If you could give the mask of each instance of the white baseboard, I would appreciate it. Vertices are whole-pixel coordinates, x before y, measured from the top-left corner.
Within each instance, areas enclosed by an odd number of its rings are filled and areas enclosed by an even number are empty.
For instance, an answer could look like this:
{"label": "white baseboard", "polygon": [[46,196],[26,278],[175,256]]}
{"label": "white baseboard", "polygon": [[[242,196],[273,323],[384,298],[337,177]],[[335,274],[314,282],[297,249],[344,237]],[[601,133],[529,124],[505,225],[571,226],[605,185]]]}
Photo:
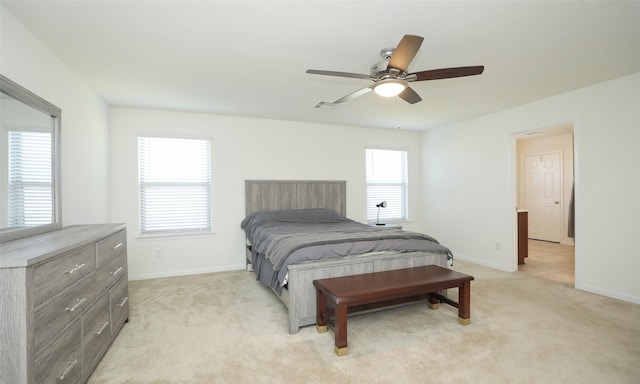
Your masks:
{"label": "white baseboard", "polygon": [[459,260],[488,267],[494,269],[507,272],[514,272],[507,268],[503,265],[498,265],[474,258],[458,254],[454,254],[454,258],[453,262],[454,268],[455,266],[456,260]]}
{"label": "white baseboard", "polygon": [[579,284],[581,285],[576,285],[576,289],[616,299],[636,304],[640,304],[640,297],[632,296],[615,291],[600,288],[589,285]]}
{"label": "white baseboard", "polygon": [[138,275],[129,274],[129,281],[142,280],[161,278],[194,275],[221,272],[241,270],[245,270],[246,266],[244,264],[240,265],[236,265],[219,268],[212,268],[192,270],[188,270],[165,272],[148,274]]}

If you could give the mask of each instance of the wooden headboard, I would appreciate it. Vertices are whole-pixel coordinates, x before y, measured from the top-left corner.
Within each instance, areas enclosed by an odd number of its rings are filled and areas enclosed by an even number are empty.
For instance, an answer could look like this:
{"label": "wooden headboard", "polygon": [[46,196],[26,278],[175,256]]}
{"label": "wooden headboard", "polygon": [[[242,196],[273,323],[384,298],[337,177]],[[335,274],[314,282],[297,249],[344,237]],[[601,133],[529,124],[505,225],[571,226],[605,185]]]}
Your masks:
{"label": "wooden headboard", "polygon": [[275,210],[321,208],[330,208],[346,217],[346,181],[304,180],[245,180],[245,210],[246,215],[262,210]]}

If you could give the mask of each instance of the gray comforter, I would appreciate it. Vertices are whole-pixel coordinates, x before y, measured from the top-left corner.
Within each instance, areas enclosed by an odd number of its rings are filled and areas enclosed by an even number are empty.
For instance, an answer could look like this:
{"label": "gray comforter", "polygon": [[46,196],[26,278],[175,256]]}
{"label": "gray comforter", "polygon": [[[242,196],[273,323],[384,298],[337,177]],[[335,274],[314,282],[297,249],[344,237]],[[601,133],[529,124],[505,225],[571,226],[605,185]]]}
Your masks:
{"label": "gray comforter", "polygon": [[264,211],[251,214],[242,221],[241,226],[244,230],[255,254],[260,254],[272,263],[274,270],[278,272],[278,282],[284,284],[288,265],[307,261],[382,251],[397,251],[402,252],[421,251],[446,254],[451,258],[451,251],[437,242],[434,238],[424,234],[400,230],[396,228],[376,227],[366,225],[346,218],[331,210],[325,209],[306,209],[308,210]]}

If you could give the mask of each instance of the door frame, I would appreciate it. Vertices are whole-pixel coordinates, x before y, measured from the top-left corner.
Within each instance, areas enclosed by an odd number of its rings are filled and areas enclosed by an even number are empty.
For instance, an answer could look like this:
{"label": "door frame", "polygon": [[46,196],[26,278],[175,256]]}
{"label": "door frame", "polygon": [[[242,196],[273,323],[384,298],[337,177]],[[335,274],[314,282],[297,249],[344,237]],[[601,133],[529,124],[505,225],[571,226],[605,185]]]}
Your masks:
{"label": "door frame", "polygon": [[582,278],[583,274],[582,267],[582,253],[581,228],[579,219],[580,211],[580,182],[581,150],[577,143],[579,143],[581,138],[579,119],[573,119],[566,122],[537,128],[515,129],[509,132],[511,142],[510,147],[509,168],[511,193],[511,200],[509,204],[511,228],[511,246],[512,256],[507,264],[511,271],[518,271],[517,234],[517,214],[518,192],[518,172],[520,171],[518,165],[517,136],[529,132],[550,129],[561,126],[571,125],[573,129],[573,166],[574,206],[575,212],[574,221],[575,225],[574,238],[574,287],[577,289],[583,289]]}

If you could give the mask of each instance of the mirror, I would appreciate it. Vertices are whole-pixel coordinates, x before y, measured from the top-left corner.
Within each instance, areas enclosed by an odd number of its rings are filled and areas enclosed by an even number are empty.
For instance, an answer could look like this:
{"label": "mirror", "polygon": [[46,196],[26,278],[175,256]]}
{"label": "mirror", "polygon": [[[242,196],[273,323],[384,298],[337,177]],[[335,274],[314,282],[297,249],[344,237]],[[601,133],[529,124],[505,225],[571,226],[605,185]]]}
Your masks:
{"label": "mirror", "polygon": [[60,130],[61,110],[57,107],[22,87],[0,74],[0,243],[60,228]]}

